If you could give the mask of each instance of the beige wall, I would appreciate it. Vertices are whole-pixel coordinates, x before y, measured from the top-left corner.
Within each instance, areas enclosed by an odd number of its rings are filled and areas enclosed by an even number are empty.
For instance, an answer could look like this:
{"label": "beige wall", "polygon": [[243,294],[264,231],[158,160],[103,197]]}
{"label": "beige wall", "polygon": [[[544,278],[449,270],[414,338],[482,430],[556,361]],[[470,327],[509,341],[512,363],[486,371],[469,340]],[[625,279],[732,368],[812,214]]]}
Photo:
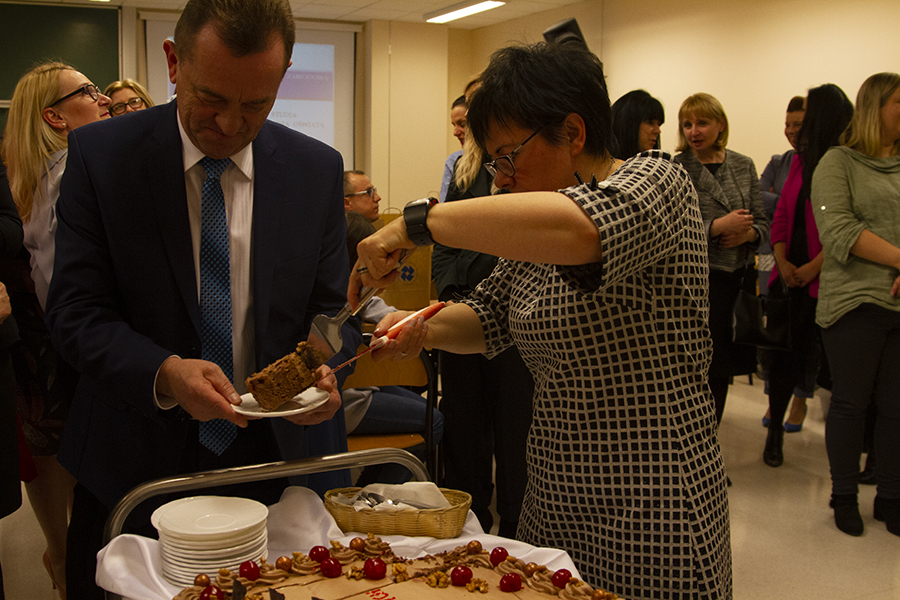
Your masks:
{"label": "beige wall", "polygon": [[590,0],[470,32],[471,71],[478,71],[486,65],[491,52],[511,42],[541,41],[544,28],[566,18],[576,17],[590,47],[603,60],[612,101],[631,89],[644,88],[664,103],[668,117],[662,133],[663,148],[672,152],[677,142],[677,110],[685,97],[700,90],[711,93],[721,100],[730,119],[730,148],[752,157],[761,172],[771,155],[789,149],[783,134],[784,112],[789,99],[827,81],[841,86],[853,102],[861,81],[879,71],[900,72],[900,5],[894,0],[728,0],[717,3],[704,0]]}
{"label": "beige wall", "polygon": [[356,166],[367,171],[383,196],[383,208],[401,208],[407,201],[438,192],[445,157],[459,147],[449,127],[449,106],[472,76],[484,68],[492,51],[511,43],[541,41],[543,29],[566,18],[576,17],[591,49],[604,61],[612,100],[632,89],[643,87],[664,103],[668,118],[662,133],[663,148],[672,152],[676,144],[677,110],[684,97],[699,90],[714,94],[723,102],[731,124],[729,147],[752,157],[761,171],[771,155],[789,147],[782,134],[784,111],[789,98],[825,81],[836,83],[854,100],[857,88],[868,75],[881,71],[900,71],[900,11],[896,0],[727,0],[715,3],[704,0],[588,0],[493,26],[470,31],[439,25],[378,21],[366,22],[358,41],[356,132]]}
{"label": "beige wall", "polygon": [[357,142],[363,141],[363,149],[357,151],[357,165],[368,172],[382,197],[382,213],[390,207],[398,209],[413,199],[438,194],[444,161],[447,155],[445,140],[449,120],[446,99],[448,92],[448,28],[413,23],[374,21],[366,23],[363,41],[368,62],[359,68],[364,69],[365,92],[360,100],[365,104],[365,121],[356,125],[364,131],[357,135]]}

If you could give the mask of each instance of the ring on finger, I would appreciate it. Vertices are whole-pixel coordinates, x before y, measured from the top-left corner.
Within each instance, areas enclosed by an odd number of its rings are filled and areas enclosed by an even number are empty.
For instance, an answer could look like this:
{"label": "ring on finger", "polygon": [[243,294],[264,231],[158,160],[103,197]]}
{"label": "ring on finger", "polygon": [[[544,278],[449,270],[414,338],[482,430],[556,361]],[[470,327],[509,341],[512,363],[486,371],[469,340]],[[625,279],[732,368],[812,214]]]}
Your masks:
{"label": "ring on finger", "polygon": [[367,273],[368,272],[368,268],[366,266],[362,266],[357,269],[356,268],[356,273],[359,274]]}

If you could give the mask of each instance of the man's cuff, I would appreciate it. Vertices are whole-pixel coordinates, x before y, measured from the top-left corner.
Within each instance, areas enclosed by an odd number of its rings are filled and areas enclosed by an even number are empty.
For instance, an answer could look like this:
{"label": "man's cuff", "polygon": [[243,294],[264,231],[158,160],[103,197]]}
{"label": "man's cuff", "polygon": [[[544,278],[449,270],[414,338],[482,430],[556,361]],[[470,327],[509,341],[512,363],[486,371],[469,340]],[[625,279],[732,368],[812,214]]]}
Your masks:
{"label": "man's cuff", "polygon": [[[162,396],[157,393],[157,383],[159,375],[159,370],[161,370],[162,365],[160,365],[160,369],[158,369],[154,382],[153,395],[157,407],[163,410],[169,410],[178,406],[177,400],[169,396]],[[177,354],[170,357],[180,358]]]}

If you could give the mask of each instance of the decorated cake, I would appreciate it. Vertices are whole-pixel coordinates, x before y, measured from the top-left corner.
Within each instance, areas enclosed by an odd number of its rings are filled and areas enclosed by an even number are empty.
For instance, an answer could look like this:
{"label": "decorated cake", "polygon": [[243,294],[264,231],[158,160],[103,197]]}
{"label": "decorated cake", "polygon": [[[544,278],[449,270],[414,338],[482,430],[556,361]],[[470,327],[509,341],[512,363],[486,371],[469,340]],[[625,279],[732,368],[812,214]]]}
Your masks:
{"label": "decorated cake", "polygon": [[367,538],[354,538],[347,547],[333,540],[330,549],[320,546],[313,547],[307,556],[297,551],[291,557],[281,556],[273,563],[249,561],[242,564],[237,574],[223,568],[212,578],[206,574],[199,574],[193,585],[182,590],[173,600],[440,600],[469,597],[533,600],[548,600],[553,596],[567,600],[615,600],[616,595],[590,586],[576,578],[566,569],[552,571],[545,566],[528,563],[509,555],[503,547],[495,547],[488,553],[477,540],[450,551],[408,560],[395,555],[388,544],[370,533]]}
{"label": "decorated cake", "polygon": [[315,372],[325,361],[324,356],[305,342],[300,342],[295,351],[281,358],[259,372],[252,375],[245,380],[246,386],[263,411],[275,410],[281,405],[295,397],[299,393],[316,383]]}

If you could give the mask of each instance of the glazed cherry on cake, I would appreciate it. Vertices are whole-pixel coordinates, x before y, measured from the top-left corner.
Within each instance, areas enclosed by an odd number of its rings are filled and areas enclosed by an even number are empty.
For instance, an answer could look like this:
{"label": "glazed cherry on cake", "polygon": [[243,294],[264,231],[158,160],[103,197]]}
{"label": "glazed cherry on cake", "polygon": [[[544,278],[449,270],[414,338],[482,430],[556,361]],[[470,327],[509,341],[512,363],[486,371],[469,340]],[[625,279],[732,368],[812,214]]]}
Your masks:
{"label": "glazed cherry on cake", "polygon": [[255,561],[249,560],[242,563],[239,567],[239,576],[251,581],[255,581],[259,579],[260,575],[260,567]]}
{"label": "glazed cherry on cake", "polygon": [[329,550],[323,546],[316,546],[310,549],[309,556],[314,561],[321,563],[326,559],[331,557]]}
{"label": "glazed cherry on cake", "polygon": [[505,561],[508,556],[508,552],[505,548],[498,546],[493,549],[490,554],[490,560],[491,564],[495,567],[504,561]]}
{"label": "glazed cherry on cake", "polygon": [[465,586],[473,579],[473,572],[468,566],[460,565],[455,567],[451,570],[450,577],[451,584],[454,586],[461,587]]}
{"label": "glazed cherry on cake", "polygon": [[565,588],[569,582],[572,577],[571,572],[566,569],[560,569],[555,572],[551,578],[551,583],[555,586],[559,588]]}
{"label": "glazed cherry on cake", "polygon": [[521,576],[517,573],[506,573],[500,580],[499,587],[502,592],[514,592],[519,591],[522,587],[522,581]]}
{"label": "glazed cherry on cake", "polygon": [[202,590],[199,596],[199,600],[225,600],[226,596],[223,590],[217,586],[213,585],[209,585]]}
{"label": "glazed cherry on cake", "polygon": [[320,562],[321,573],[326,577],[331,578],[336,578],[342,575],[342,567],[340,562],[333,558],[328,557]]}
{"label": "glazed cherry on cake", "polygon": [[387,567],[384,561],[378,558],[368,558],[364,564],[363,569],[365,578],[371,580],[378,580],[383,579],[386,575]]}

